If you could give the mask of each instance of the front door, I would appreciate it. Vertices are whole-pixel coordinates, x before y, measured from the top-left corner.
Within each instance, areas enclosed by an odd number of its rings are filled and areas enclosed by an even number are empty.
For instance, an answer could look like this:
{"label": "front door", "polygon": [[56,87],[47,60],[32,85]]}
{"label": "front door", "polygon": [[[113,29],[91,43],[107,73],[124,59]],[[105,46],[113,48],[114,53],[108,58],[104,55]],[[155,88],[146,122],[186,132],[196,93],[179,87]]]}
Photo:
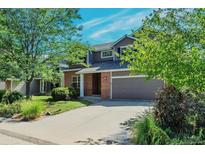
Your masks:
{"label": "front door", "polygon": [[92,85],[93,93],[92,91],[93,95],[100,95],[101,93],[101,74],[99,73],[94,73],[92,77],[92,82],[93,80]]}

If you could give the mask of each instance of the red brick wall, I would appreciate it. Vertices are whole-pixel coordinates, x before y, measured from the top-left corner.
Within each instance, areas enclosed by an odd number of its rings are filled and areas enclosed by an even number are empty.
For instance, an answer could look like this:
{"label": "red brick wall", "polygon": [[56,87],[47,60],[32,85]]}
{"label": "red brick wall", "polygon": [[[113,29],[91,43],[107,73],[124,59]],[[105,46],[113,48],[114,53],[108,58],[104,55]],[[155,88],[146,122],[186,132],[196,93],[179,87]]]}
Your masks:
{"label": "red brick wall", "polygon": [[[110,72],[105,72],[101,73],[101,98],[104,99],[110,99]],[[84,74],[84,95],[87,96],[91,96],[93,92],[93,85],[92,80],[93,82],[93,78],[92,74]],[[76,75],[75,72],[65,72],[64,75],[64,84],[66,87],[70,85],[72,82],[72,76],[75,76]]]}
{"label": "red brick wall", "polygon": [[93,88],[92,81],[93,77],[92,74],[84,74],[84,95],[87,96],[91,96],[92,94]]}
{"label": "red brick wall", "polygon": [[110,81],[111,77],[110,72],[102,72],[101,75],[101,98],[104,99],[110,99]]}
{"label": "red brick wall", "polygon": [[67,87],[71,85],[72,83],[72,76],[73,76],[77,75],[75,73],[77,72],[73,71],[71,72],[64,72],[64,86]]}

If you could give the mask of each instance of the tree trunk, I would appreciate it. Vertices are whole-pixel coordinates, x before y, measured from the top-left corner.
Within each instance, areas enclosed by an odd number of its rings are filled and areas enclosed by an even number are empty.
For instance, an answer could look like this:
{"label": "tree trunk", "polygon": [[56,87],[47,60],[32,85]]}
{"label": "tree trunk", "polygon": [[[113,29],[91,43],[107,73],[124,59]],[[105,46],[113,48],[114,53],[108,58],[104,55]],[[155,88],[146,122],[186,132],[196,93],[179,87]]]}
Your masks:
{"label": "tree trunk", "polygon": [[30,88],[31,80],[27,80],[26,83],[26,99],[30,99]]}

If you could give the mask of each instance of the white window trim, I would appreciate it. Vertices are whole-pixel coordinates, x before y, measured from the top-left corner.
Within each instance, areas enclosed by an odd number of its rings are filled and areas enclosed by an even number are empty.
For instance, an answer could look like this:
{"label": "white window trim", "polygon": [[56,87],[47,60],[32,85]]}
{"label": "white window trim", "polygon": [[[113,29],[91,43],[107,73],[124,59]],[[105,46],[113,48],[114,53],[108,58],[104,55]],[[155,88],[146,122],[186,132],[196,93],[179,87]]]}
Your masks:
{"label": "white window trim", "polygon": [[[76,79],[77,83],[76,82],[77,86],[79,84],[80,86],[80,78],[79,80],[78,82],[78,78],[79,78],[81,77],[78,75],[73,75],[72,78],[72,85],[73,83],[73,78],[76,77],[77,77],[77,81]],[[80,87],[79,86],[79,88],[80,88]]]}
{"label": "white window trim", "polygon": [[[113,56],[113,51],[111,50],[103,50],[105,51],[101,51],[101,59],[108,58],[114,57]],[[103,52],[107,52],[110,51],[112,52],[112,55],[110,56],[103,56]]]}
{"label": "white window trim", "polygon": [[137,75],[133,76],[112,76],[112,79],[116,79],[125,78],[144,78],[148,76],[145,75]]}

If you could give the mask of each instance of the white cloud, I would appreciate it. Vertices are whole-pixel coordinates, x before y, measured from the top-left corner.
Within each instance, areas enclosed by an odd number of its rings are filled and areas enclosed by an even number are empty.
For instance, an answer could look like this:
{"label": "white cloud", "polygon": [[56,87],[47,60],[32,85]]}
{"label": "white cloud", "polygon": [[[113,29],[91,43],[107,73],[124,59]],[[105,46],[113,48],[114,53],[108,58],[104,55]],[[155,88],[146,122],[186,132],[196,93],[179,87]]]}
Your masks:
{"label": "white cloud", "polygon": [[142,21],[151,11],[152,10],[148,10],[148,11],[139,12],[135,14],[124,16],[122,16],[111,23],[110,23],[106,26],[91,34],[90,37],[90,38],[95,39],[101,37],[106,34],[110,32],[114,32],[120,30],[126,30],[130,29],[131,31],[131,29],[139,27],[141,25]]}
{"label": "white cloud", "polygon": [[117,17],[119,17],[125,14],[132,9],[123,9],[123,10],[113,15],[106,17],[96,18],[88,21],[82,24],[82,25],[84,29],[88,29],[94,27],[94,26],[102,24],[111,20]]}
{"label": "white cloud", "polygon": [[83,25],[82,25],[84,29],[88,29],[87,28],[95,26],[101,23],[102,23],[103,18],[95,18],[95,19],[87,21],[88,22],[83,23]]}

